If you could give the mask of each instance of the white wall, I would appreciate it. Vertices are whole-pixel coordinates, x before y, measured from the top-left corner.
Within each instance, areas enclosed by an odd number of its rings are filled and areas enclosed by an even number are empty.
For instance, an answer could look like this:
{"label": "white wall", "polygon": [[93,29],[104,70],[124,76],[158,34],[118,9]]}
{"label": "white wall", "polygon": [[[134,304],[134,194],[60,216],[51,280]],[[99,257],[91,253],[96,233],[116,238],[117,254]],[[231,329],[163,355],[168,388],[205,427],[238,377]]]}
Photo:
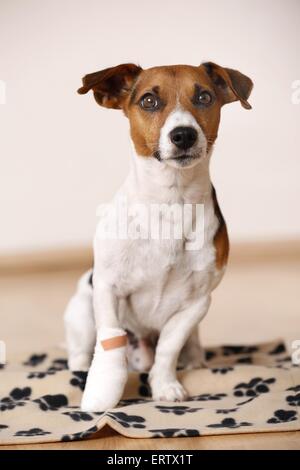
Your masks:
{"label": "white wall", "polygon": [[84,74],[131,60],[145,67],[162,64],[187,63],[196,65],[207,59],[238,69],[252,77],[255,87],[251,101],[254,110],[248,112],[237,103],[224,107],[219,137],[212,162],[212,174],[229,227],[232,240],[292,237],[300,236],[299,197],[299,177],[300,169],[299,146],[300,106],[291,103],[292,82],[300,77],[299,43],[300,39],[300,2],[296,0],[208,0],[151,0],[112,0],[108,2],[92,0],[0,0],[0,78],[7,83],[7,103],[0,105],[0,209],[1,213],[0,253],[90,242],[96,221],[95,212],[97,204],[108,200],[126,175],[131,150],[126,119],[121,112],[99,108],[90,96],[80,96],[75,93]]}

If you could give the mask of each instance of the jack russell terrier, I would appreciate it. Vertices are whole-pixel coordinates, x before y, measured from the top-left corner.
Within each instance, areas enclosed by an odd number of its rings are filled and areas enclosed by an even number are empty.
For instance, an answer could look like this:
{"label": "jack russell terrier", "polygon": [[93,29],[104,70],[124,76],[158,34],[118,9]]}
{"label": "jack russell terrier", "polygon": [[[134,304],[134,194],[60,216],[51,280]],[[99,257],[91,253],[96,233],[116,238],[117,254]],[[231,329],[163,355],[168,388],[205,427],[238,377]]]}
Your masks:
{"label": "jack russell terrier", "polygon": [[[129,211],[139,203],[148,209],[152,203],[162,207],[159,221],[168,223],[175,231],[179,222],[178,213],[167,211],[168,206],[203,205],[203,243],[199,249],[186,249],[189,233],[180,238],[173,235],[169,237],[103,237],[100,229],[109,217],[108,213],[101,215],[94,241],[94,268],[80,279],[76,293],[70,301],[65,314],[65,322],[69,364],[71,370],[89,370],[81,405],[83,411],[102,411],[116,406],[121,398],[128,376],[128,360],[135,370],[150,370],[149,379],[154,400],[181,401],[187,397],[186,391],[176,378],[176,369],[179,359],[185,366],[199,367],[204,363],[198,336],[198,325],[209,309],[212,291],[219,283],[224,273],[228,256],[229,244],[226,226],[210,179],[209,162],[219,125],[221,106],[239,100],[244,108],[252,109],[247,100],[254,85],[249,78],[238,71],[209,62],[196,66],[181,65],[156,67],[145,70],[135,64],[124,64],[86,75],[78,92],[83,95],[92,89],[97,104],[107,108],[122,109],[129,120],[131,137],[135,148],[131,170],[125,182],[112,201],[113,208],[126,199]],[[141,218],[140,229],[146,229],[146,218]],[[191,223],[194,224],[196,211],[192,210]]]}

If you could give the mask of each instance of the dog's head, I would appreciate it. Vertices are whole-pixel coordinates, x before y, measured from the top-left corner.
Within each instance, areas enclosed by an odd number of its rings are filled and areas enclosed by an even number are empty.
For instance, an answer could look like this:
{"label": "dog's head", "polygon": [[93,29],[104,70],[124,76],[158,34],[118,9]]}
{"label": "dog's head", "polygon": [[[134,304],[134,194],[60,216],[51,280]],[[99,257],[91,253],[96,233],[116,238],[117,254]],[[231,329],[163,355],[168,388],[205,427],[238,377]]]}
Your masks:
{"label": "dog's head", "polygon": [[142,157],[153,157],[171,166],[179,168],[189,168],[195,165],[207,155],[217,136],[221,108],[224,104],[239,100],[244,108],[252,109],[247,100],[251,92],[253,85],[251,79],[236,70],[225,68],[211,62],[207,62],[195,67],[186,65],[162,66],[145,69],[133,64],[123,64],[97,72],[86,75],[83,79],[83,86],[77,91],[81,94],[85,94],[91,89],[98,104],[107,108],[122,109],[129,119],[132,138],[137,154]]}

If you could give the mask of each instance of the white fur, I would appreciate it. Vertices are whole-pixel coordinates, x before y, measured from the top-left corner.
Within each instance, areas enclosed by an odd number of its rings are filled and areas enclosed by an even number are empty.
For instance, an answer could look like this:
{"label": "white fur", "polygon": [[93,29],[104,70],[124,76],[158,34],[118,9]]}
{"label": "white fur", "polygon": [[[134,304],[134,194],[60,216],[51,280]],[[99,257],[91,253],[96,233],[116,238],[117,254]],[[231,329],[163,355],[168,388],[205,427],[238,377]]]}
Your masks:
{"label": "white fur", "polygon": [[[171,112],[163,126],[160,133],[159,146],[161,157],[164,160],[169,160],[168,164],[175,167],[179,167],[172,161],[172,157],[182,154],[182,151],[175,149],[169,137],[169,133],[175,128],[179,126],[186,126],[194,128],[198,134],[198,138],[196,144],[189,151],[184,153],[192,154],[190,153],[202,155],[206,152],[207,145],[205,136],[201,128],[194,117],[189,111],[185,111],[178,103],[173,112]],[[193,164],[197,164],[196,160]]]}
{"label": "white fur", "polygon": [[89,285],[88,280],[92,272],[93,271],[89,271],[81,277],[78,283],[76,294],[71,298],[66,309],[64,317],[66,334],[66,338],[68,353],[68,363],[70,370],[77,371],[85,371],[89,369],[95,344],[96,334],[93,312],[92,297],[92,287]]}
{"label": "white fur", "polygon": [[[130,329],[139,339],[156,332],[159,336],[154,362],[149,375],[154,399],[171,401],[185,399],[186,393],[176,378],[176,369],[179,353],[192,335],[192,359],[199,355],[197,366],[201,361],[200,350],[196,345],[195,332],[198,324],[206,314],[210,303],[211,292],[223,275],[215,268],[215,251],[213,240],[218,224],[211,195],[211,185],[209,171],[209,155],[206,150],[206,139],[201,129],[191,114],[177,107],[166,120],[160,135],[160,150],[162,161],[134,155],[132,168],[127,179],[112,202],[116,204],[125,197],[129,206],[142,202],[148,207],[151,203],[204,204],[205,228],[204,246],[198,251],[186,251],[185,240],[159,240],[147,239],[105,240],[96,232],[94,243],[94,257],[93,296],[94,318],[98,338],[105,332]],[[103,352],[96,343],[94,359],[90,369],[81,409],[92,411],[100,411],[117,405],[123,391],[127,374],[124,348]],[[171,129],[180,125],[193,126],[198,132],[198,139],[192,151],[201,154],[191,167],[182,169],[168,161],[177,151],[168,138]],[[71,321],[70,305],[66,319],[69,341],[69,365],[78,367],[83,353],[75,332],[84,329],[86,305],[83,292],[79,290],[80,299],[73,299],[74,317]],[[86,341],[87,350],[90,355],[90,342]],[[81,307],[84,313],[79,321]]]}

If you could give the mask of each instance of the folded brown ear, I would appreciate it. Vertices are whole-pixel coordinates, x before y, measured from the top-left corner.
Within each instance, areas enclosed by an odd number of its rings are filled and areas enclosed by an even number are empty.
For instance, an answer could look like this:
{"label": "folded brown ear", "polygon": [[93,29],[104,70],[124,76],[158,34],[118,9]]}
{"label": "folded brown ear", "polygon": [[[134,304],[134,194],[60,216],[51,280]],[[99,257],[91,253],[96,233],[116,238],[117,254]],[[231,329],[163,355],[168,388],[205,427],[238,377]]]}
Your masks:
{"label": "folded brown ear", "polygon": [[247,100],[253,88],[253,83],[251,79],[237,70],[222,67],[212,62],[208,62],[202,64],[215,86],[218,94],[220,95],[224,104],[239,100],[244,108],[251,109],[251,106]]}
{"label": "folded brown ear", "polygon": [[142,70],[142,68],[134,64],[129,63],[127,64],[123,64],[86,75],[82,80],[83,86],[77,90],[79,94],[84,94],[92,89],[96,100],[99,105],[109,108],[121,109],[125,97],[132,87],[133,84],[139,74]]}

